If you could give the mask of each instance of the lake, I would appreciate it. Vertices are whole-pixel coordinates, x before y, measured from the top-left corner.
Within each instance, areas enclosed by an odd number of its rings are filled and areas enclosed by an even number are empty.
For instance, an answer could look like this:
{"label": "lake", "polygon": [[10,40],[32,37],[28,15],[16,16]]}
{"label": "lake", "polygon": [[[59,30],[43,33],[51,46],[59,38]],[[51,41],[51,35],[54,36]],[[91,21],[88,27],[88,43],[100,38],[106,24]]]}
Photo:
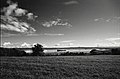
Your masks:
{"label": "lake", "polygon": [[[73,52],[83,52],[88,53],[93,49],[65,49],[64,51],[60,50],[62,51],[57,51],[57,49],[45,49],[44,52],[46,53],[50,53],[59,52],[57,53],[62,52],[68,52],[66,51]],[[32,53],[33,52],[32,49],[25,49],[24,51],[27,53]]]}

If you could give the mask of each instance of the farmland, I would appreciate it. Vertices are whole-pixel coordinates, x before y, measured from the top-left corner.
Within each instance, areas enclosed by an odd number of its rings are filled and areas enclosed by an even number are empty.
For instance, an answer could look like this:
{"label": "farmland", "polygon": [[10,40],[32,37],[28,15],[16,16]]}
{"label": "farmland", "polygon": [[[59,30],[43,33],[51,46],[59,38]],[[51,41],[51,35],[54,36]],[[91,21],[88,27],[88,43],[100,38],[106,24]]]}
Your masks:
{"label": "farmland", "polygon": [[39,56],[19,57],[2,57],[0,58],[0,62],[1,76],[0,74],[1,79],[120,79],[120,55],[92,55],[88,56],[41,56],[43,57]]}

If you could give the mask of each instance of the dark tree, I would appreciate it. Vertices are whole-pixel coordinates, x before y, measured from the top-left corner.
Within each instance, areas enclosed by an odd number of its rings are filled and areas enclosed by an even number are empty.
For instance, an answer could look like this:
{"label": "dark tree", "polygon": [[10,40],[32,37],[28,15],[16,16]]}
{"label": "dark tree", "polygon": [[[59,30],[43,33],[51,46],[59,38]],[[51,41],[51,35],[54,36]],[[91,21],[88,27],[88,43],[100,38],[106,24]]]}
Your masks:
{"label": "dark tree", "polygon": [[120,55],[120,49],[118,48],[114,49],[111,49],[112,54],[115,55]]}
{"label": "dark tree", "polygon": [[43,46],[39,44],[35,44],[37,45],[34,45],[34,47],[32,47],[33,52],[32,55],[35,56],[43,56],[44,54],[43,50],[44,52],[43,47]]}

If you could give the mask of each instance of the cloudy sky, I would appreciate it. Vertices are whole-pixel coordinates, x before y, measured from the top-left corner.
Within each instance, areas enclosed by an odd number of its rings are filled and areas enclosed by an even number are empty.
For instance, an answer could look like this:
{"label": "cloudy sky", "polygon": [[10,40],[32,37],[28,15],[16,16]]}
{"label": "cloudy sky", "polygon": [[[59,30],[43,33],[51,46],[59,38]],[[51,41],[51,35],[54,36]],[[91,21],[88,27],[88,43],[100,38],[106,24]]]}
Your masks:
{"label": "cloudy sky", "polygon": [[120,42],[120,0],[1,0],[1,27],[1,45],[20,46],[30,46],[36,43],[40,43],[44,46],[52,47],[51,46],[103,46],[119,46]]}

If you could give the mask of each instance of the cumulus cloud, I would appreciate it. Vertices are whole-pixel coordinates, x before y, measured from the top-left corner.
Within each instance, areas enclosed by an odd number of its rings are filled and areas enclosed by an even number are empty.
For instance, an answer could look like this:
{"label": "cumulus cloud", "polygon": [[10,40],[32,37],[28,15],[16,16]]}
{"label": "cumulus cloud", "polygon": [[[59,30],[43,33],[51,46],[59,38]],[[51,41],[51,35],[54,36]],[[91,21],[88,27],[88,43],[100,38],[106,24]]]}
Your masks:
{"label": "cumulus cloud", "polygon": [[42,23],[43,26],[46,27],[59,26],[63,26],[72,27],[72,25],[70,23],[59,18],[55,19],[57,20],[47,21]]}
{"label": "cumulus cloud", "polygon": [[12,43],[8,42],[5,42],[4,41],[3,46],[10,45]]}
{"label": "cumulus cloud", "polygon": [[[10,0],[7,1],[8,6],[7,7],[3,7],[1,10],[1,19],[0,17],[1,22],[0,26],[2,30],[3,31],[7,30],[10,31],[14,31],[15,32],[27,34],[28,33],[34,33],[36,30],[32,27],[30,27],[30,24],[26,22],[22,21],[19,19],[17,18],[22,16],[26,16],[31,13],[28,13],[28,11],[24,9],[18,7],[18,4],[13,2]],[[34,16],[33,14],[32,16]]]}
{"label": "cumulus cloud", "polygon": [[17,16],[21,16],[26,14],[27,12],[27,10],[19,8],[18,8],[16,9],[15,10],[15,15]]}
{"label": "cumulus cloud", "polygon": [[34,14],[32,13],[28,13],[27,15],[28,19],[27,17],[28,20],[33,20],[39,16],[34,16]]}
{"label": "cumulus cloud", "polygon": [[9,42],[4,42],[2,45],[2,47],[11,48],[15,47],[13,43]]}
{"label": "cumulus cloud", "polygon": [[25,42],[22,44],[21,45],[22,49],[24,47],[31,47],[31,45]]}
{"label": "cumulus cloud", "polygon": [[75,0],[71,0],[73,1],[64,2],[65,5],[68,5],[79,4],[79,2]]}
{"label": "cumulus cloud", "polygon": [[32,46],[32,45],[28,43],[25,42],[21,44],[22,43],[13,43],[9,42],[5,42],[1,45],[4,47],[9,48],[17,48],[15,47],[20,48],[28,48],[26,47],[31,48]]}

